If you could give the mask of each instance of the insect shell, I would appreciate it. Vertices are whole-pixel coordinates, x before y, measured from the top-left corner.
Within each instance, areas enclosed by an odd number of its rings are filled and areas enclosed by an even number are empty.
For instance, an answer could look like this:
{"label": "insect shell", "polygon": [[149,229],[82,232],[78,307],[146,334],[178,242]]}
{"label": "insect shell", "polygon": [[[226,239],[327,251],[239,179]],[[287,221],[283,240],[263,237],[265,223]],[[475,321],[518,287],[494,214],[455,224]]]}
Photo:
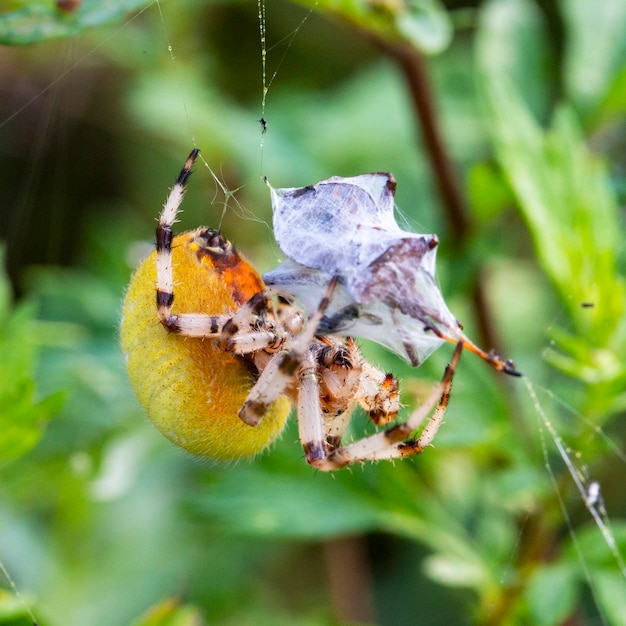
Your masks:
{"label": "insect shell", "polygon": [[[290,401],[282,396],[270,406],[261,422],[254,428],[243,422],[238,413],[248,396],[255,374],[246,361],[219,347],[216,341],[200,337],[185,337],[165,332],[155,313],[156,252],[152,252],[133,276],[125,297],[120,331],[122,348],[129,377],[139,401],[159,430],[174,443],[194,454],[221,460],[235,459],[256,454],[274,440],[282,430],[290,410]],[[210,229],[202,228],[175,236],[171,248],[176,280],[176,310],[181,313],[190,312],[217,315],[234,311],[264,289],[263,281],[251,265],[224,239],[216,246]]]}

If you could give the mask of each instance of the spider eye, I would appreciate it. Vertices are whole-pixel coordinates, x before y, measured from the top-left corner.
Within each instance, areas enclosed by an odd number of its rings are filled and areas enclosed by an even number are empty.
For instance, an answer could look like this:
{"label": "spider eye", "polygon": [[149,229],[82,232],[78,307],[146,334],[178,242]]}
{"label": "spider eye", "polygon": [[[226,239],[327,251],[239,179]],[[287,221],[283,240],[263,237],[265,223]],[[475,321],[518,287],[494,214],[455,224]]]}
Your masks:
{"label": "spider eye", "polygon": [[215,253],[226,253],[231,251],[232,246],[228,240],[218,231],[214,229],[204,229],[199,232],[197,238],[198,239],[197,243],[204,249],[209,250]]}

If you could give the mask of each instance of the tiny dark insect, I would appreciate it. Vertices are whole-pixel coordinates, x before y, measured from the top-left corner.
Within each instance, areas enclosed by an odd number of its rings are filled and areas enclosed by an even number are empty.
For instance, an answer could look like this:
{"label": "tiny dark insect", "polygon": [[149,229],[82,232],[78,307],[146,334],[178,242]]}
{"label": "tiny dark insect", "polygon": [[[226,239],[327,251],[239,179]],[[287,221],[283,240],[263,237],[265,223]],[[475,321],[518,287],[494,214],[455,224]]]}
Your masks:
{"label": "tiny dark insect", "polygon": [[265,134],[267,131],[268,127],[266,119],[263,117],[258,120],[256,120],[260,123],[262,131],[262,134]]}

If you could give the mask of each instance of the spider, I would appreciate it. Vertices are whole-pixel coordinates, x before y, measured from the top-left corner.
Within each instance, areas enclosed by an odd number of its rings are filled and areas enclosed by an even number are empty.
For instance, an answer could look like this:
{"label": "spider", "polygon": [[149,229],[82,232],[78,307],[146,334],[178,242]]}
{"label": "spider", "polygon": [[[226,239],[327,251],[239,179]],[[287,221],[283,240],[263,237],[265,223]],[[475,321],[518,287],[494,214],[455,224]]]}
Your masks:
{"label": "spider", "polygon": [[[191,151],[163,207],[156,231],[156,249],[135,272],[125,296],[120,332],[122,348],[132,387],[151,420],[168,439],[191,453],[220,460],[236,459],[256,454],[273,442],[281,433],[293,403],[297,408],[299,434],[307,462],[320,470],[331,471],[358,462],[400,458],[419,453],[431,444],[445,416],[454,373],[465,344],[458,340],[450,365],[423,404],[403,423],[388,425],[399,411],[398,379],[366,362],[353,338],[317,334],[339,278],[331,278],[318,306],[308,319],[290,296],[278,289],[266,288],[257,272],[217,230],[203,227],[174,236],[173,229],[198,150]],[[346,445],[341,441],[357,403],[382,430]]]}

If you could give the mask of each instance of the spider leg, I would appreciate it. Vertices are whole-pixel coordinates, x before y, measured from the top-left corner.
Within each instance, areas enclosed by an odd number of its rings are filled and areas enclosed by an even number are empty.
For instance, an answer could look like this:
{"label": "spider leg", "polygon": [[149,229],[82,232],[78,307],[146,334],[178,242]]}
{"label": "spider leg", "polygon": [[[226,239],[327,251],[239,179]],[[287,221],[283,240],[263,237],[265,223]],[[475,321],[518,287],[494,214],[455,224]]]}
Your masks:
{"label": "spider leg", "polygon": [[188,337],[194,337],[217,338],[221,337],[223,328],[226,326],[230,319],[229,315],[214,316],[198,313],[188,313],[177,315],[172,315],[170,306],[170,312],[166,314],[165,318],[161,316],[161,312],[159,310],[159,318],[164,327],[170,332],[182,335]]}
{"label": "spider leg", "polygon": [[190,337],[216,338],[221,340],[223,347],[237,354],[244,354],[274,346],[275,350],[282,342],[278,334],[266,325],[259,328],[251,328],[248,321],[248,328],[240,331],[246,320],[257,319],[264,307],[271,310],[271,299],[263,291],[253,297],[232,316],[226,315],[213,316],[197,313],[172,314],[172,307],[174,300],[174,287],[172,255],[173,228],[185,193],[187,182],[191,174],[192,167],[200,151],[194,148],[189,155],[162,209],[156,231],[156,272],[157,276],[156,295],[157,314],[161,323],[168,331]]}
{"label": "spider leg", "polygon": [[491,365],[496,370],[518,378],[524,375],[515,369],[515,363],[511,360],[504,360],[494,351],[486,352],[475,344],[463,333],[461,329],[456,330],[455,335],[448,335],[433,325],[427,328],[435,333],[440,338],[451,343],[457,344],[462,341],[465,349],[475,354]]}
{"label": "spider leg", "polygon": [[371,420],[377,425],[383,425],[395,419],[400,408],[398,380],[391,374],[383,372],[365,361],[363,364],[359,391],[358,396],[358,401],[361,406],[368,414]]}
{"label": "spider leg", "polygon": [[349,423],[359,388],[362,372],[363,360],[354,341],[346,341],[345,345],[330,337],[323,337],[309,347],[298,372],[298,422],[300,439],[308,462],[313,465],[317,465],[339,448],[344,433]]}
{"label": "spider leg", "polygon": [[361,392],[361,387],[365,363],[355,342],[350,338],[340,340],[331,336],[319,337],[312,346],[316,367],[317,384],[325,432],[325,439],[329,452],[339,447],[344,433],[350,421],[354,405]]}
{"label": "spider leg", "polygon": [[261,349],[271,353],[279,351],[284,345],[289,329],[284,329],[282,324],[278,323],[271,295],[267,290],[258,293],[238,309],[224,327],[219,342],[222,348],[238,354],[247,354]]}
{"label": "spider leg", "polygon": [[317,339],[316,350],[317,374],[321,404],[326,433],[326,442],[331,450],[338,448],[351,417],[352,411],[356,402],[364,409],[375,424],[384,425],[395,418],[399,409],[398,381],[391,374],[387,374],[365,361],[357,345],[351,337],[340,340],[332,336],[324,336]]}
{"label": "spider leg", "polygon": [[[321,410],[317,372],[318,367],[314,356],[311,350],[307,350],[303,358],[301,367],[298,376],[298,403],[297,407],[299,435],[308,462],[326,457],[327,453],[326,444],[326,432]],[[306,419],[301,419],[301,416],[306,416]]]}
{"label": "spider leg", "polygon": [[[200,151],[194,148],[189,155],[177,179],[168,196],[161,212],[156,230],[156,271],[157,275],[156,296],[156,302],[158,317],[165,328],[177,332],[182,332],[180,318],[173,317],[171,313],[174,296],[173,290],[174,286],[172,267],[172,254],[171,249],[173,237],[173,227],[185,193],[185,187],[190,175],[193,164]],[[185,329],[194,328],[197,324],[197,320],[189,320],[189,324],[185,324]]]}
{"label": "spider leg", "polygon": [[253,387],[238,414],[241,420],[251,426],[258,425],[270,406],[285,390],[294,376],[300,362],[291,351],[284,350],[273,355],[267,363],[261,374]]}
{"label": "spider leg", "polygon": [[[327,456],[319,454],[320,448],[312,442],[303,441],[308,463],[324,471],[332,471],[353,463],[398,458],[420,453],[425,448],[430,445],[443,421],[449,398],[453,377],[463,349],[463,342],[458,342],[453,357],[442,378],[422,405],[414,411],[407,421],[339,448]],[[434,414],[420,435],[418,439],[406,441],[413,431],[419,428],[434,407]],[[307,414],[306,419],[311,420],[312,416]]]}
{"label": "spider leg", "polygon": [[287,346],[284,350],[276,353],[266,365],[247,398],[239,413],[239,417],[247,424],[254,426],[258,424],[266,412],[270,404],[282,394],[294,378],[310,345],[314,340],[317,329],[330,300],[338,279],[334,277],[330,282],[325,294],[316,311],[311,317],[301,334],[296,338],[291,347]]}

